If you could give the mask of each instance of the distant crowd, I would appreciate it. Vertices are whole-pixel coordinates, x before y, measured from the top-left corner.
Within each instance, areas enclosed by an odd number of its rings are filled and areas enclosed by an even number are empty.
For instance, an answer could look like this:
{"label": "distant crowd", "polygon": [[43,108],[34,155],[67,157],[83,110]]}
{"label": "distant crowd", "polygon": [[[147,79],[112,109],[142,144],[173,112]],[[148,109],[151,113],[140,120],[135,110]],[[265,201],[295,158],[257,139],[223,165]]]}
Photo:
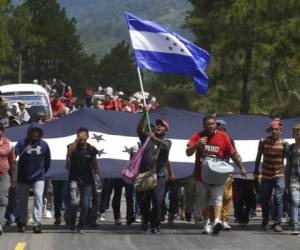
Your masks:
{"label": "distant crowd", "polygon": [[138,91],[131,95],[127,95],[122,91],[114,90],[111,86],[105,87],[100,86],[96,89],[89,87],[85,90],[85,105],[79,105],[78,98],[73,93],[71,86],[66,84],[63,80],[57,79],[54,78],[52,81],[43,80],[39,82],[37,79],[33,79],[33,84],[37,84],[43,87],[48,93],[50,101],[52,113],[52,117],[45,116],[44,114],[31,114],[26,110],[26,101],[18,101],[9,106],[7,101],[4,96],[0,98],[0,121],[6,127],[12,127],[24,124],[25,123],[37,122],[41,123],[64,116],[84,106],[104,110],[130,112],[134,113],[137,112],[143,112],[144,98],[145,96],[145,101],[150,110],[154,110],[158,108],[159,104],[155,96],[152,95],[147,92],[144,92],[144,96]]}

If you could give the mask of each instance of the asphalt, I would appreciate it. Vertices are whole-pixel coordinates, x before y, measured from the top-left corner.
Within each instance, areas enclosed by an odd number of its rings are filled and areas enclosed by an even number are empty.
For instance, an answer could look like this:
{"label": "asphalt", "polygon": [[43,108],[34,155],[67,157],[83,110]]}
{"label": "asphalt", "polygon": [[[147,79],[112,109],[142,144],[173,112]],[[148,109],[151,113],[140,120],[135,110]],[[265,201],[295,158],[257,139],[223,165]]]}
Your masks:
{"label": "asphalt", "polygon": [[[118,226],[114,225],[112,211],[108,210],[106,214],[107,222],[101,222],[97,228],[85,228],[85,234],[73,233],[65,225],[57,226],[53,226],[53,219],[49,219],[43,218],[43,234],[33,234],[30,225],[26,233],[18,233],[15,225],[4,228],[5,232],[0,238],[0,250],[95,250],[99,249],[104,250],[125,250],[129,249],[138,250],[181,250],[216,249],[222,250],[226,249],[261,250],[259,249],[277,250],[300,249],[300,236],[291,236],[289,226],[285,225],[283,233],[276,233],[271,230],[263,231],[260,227],[260,217],[254,217],[249,225],[242,227],[232,222],[232,231],[221,231],[218,236],[201,234],[201,226],[177,220],[174,225],[170,225],[163,223],[160,233],[154,235],[149,232],[141,232],[139,224],[134,224],[130,226],[125,225],[125,219],[123,219],[123,226]],[[122,202],[122,212],[124,212],[124,202]]]}

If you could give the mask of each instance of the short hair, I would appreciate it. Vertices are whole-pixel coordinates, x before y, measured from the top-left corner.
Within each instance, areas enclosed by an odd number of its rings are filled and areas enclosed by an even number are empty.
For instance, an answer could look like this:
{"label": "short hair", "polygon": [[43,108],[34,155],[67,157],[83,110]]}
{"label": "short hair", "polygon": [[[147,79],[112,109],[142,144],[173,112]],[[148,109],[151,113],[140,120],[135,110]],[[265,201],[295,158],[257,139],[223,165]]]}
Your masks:
{"label": "short hair", "polygon": [[86,132],[88,135],[89,131],[88,129],[84,127],[80,127],[77,131],[77,135],[82,132]]}
{"label": "short hair", "polygon": [[215,116],[210,114],[211,115],[207,115],[203,117],[203,123],[204,125],[207,121],[212,119],[216,121],[216,117]]}
{"label": "short hair", "polygon": [[297,124],[292,127],[294,128],[292,128],[294,133],[300,131],[300,124]]}

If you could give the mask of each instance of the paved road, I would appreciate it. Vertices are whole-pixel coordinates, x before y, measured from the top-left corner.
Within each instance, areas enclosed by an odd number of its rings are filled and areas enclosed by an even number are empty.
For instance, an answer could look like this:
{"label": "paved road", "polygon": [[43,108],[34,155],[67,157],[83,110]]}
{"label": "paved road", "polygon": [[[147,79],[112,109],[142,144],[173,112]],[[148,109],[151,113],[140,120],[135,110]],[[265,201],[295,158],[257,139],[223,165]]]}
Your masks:
{"label": "paved road", "polygon": [[[131,249],[146,250],[161,250],[165,249],[180,250],[184,249],[188,250],[205,249],[241,249],[245,250],[256,249],[268,249],[272,250],[277,249],[285,250],[290,249],[300,249],[300,236],[289,236],[289,230],[282,233],[276,233],[271,230],[267,231],[262,231],[259,226],[259,221],[256,220],[246,227],[240,227],[234,224],[232,230],[227,232],[221,232],[218,236],[204,235],[200,235],[200,226],[183,222],[179,222],[173,226],[163,225],[160,234],[154,235],[148,232],[144,233],[139,230],[139,225],[125,226],[127,225],[117,226],[113,225],[111,220],[104,224],[100,224],[98,228],[94,229],[86,229],[85,234],[71,233],[66,226],[55,227],[49,224],[44,226],[42,235],[34,235],[30,229],[25,234],[15,233],[16,227],[12,227],[6,228],[6,233],[0,237],[0,250],[19,250],[23,249],[20,243],[25,242],[25,250],[79,250],[83,249],[92,250],[100,249],[119,250]],[[44,224],[51,222],[48,220],[44,220]],[[284,228],[288,230],[288,227]]]}
{"label": "paved road", "polygon": [[[284,226],[285,231],[282,233],[276,233],[271,230],[263,231],[260,228],[260,218],[256,218],[252,219],[251,224],[245,227],[241,227],[236,224],[232,224],[232,230],[226,232],[222,231],[218,236],[200,234],[200,225],[183,222],[178,220],[175,225],[171,226],[163,223],[160,235],[154,235],[149,232],[141,232],[138,224],[117,226],[113,225],[112,212],[110,209],[106,214],[108,220],[104,223],[102,222],[98,228],[87,228],[84,234],[73,233],[69,231],[68,227],[64,226],[55,227],[52,219],[43,219],[43,233],[39,235],[33,234],[31,228],[24,234],[16,232],[17,228],[13,226],[5,228],[5,233],[0,238],[0,250],[86,250],[128,250],[185,250],[208,249],[232,249],[255,250],[265,249],[272,250],[286,250],[291,249],[300,250],[300,236],[290,236],[289,226]],[[123,201],[121,210],[124,215],[125,210]]]}

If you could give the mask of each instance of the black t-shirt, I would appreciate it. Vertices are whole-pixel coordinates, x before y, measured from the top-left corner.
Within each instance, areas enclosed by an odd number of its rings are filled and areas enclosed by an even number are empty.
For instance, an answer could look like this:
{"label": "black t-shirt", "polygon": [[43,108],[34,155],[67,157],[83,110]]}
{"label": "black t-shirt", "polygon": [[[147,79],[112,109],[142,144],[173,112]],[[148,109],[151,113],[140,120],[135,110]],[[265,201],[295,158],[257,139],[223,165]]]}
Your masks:
{"label": "black t-shirt", "polygon": [[70,158],[71,158],[70,166],[69,179],[75,181],[79,184],[92,184],[94,180],[93,173],[92,159],[98,154],[98,152],[96,148],[89,144],[87,144],[87,148],[83,148],[78,146]]}
{"label": "black t-shirt", "polygon": [[[146,147],[144,152],[143,155],[140,167],[140,171],[141,173],[145,172],[149,170],[155,166],[158,174],[158,176],[165,176],[166,174],[166,165],[168,160],[169,154],[170,149],[172,144],[170,140],[164,139],[163,142],[158,145],[156,144],[151,140],[149,142]],[[142,143],[146,142],[147,137],[147,133],[141,132],[143,133],[139,133],[139,137]],[[156,159],[157,153],[158,153],[157,161]],[[159,149],[159,154],[158,152]]]}

